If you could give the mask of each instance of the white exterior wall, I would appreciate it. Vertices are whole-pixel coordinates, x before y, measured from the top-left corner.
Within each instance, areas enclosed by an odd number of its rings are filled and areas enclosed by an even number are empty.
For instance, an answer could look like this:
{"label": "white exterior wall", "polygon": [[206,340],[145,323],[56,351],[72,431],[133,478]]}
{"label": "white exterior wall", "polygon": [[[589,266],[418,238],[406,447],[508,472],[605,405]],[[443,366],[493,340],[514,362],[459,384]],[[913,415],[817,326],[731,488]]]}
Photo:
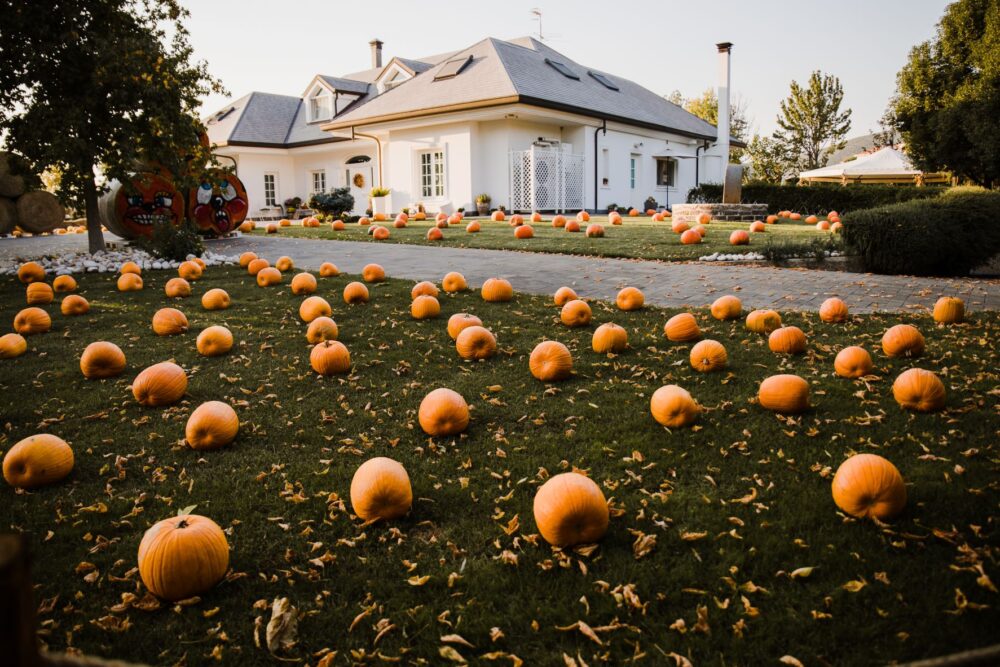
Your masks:
{"label": "white exterior wall", "polygon": [[285,198],[296,196],[296,183],[297,177],[293,159],[289,150],[281,149],[227,146],[217,150],[217,154],[233,156],[237,162],[237,174],[245,186],[249,200],[249,210],[248,217],[252,219],[265,205],[264,198],[264,173],[276,173],[276,202],[280,206]]}
{"label": "white exterior wall", "polygon": [[[435,212],[441,207],[450,205],[452,211],[458,208],[475,209],[474,199],[477,193],[473,191],[472,174],[473,170],[472,145],[473,123],[461,122],[411,129],[390,130],[387,141],[383,141],[383,158],[385,162],[384,184],[391,189],[391,205],[394,212],[412,204],[423,203],[428,211]],[[445,177],[445,195],[441,197],[423,197],[420,190],[419,152],[432,149],[441,149],[444,153]]]}
{"label": "white exterior wall", "polygon": [[[662,133],[608,129],[607,133],[599,132],[597,140],[598,180],[598,208],[602,209],[613,203],[621,207],[635,207],[641,209],[647,197],[652,196],[660,206],[685,202],[687,193],[695,184],[695,159],[677,159],[674,187],[656,186],[656,160],[654,156],[668,150],[677,155],[694,155],[696,143],[686,138]],[[637,158],[637,175],[635,188],[631,188],[630,159],[634,154]],[[591,192],[593,179],[593,145],[588,155],[588,170]],[[604,149],[608,150],[606,168],[604,164]],[[587,205],[593,207],[592,193]],[[606,176],[609,183],[603,183]]]}

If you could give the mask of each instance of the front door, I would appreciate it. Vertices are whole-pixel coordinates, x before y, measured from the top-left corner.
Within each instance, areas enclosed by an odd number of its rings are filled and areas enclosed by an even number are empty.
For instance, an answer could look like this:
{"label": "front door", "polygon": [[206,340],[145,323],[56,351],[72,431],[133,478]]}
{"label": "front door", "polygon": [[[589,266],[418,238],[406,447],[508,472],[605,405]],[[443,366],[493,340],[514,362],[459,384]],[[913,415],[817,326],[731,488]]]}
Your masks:
{"label": "front door", "polygon": [[361,163],[363,164],[349,165],[347,167],[348,182],[354,201],[354,209],[353,214],[362,216],[369,205],[369,193],[373,185],[373,168],[370,163]]}

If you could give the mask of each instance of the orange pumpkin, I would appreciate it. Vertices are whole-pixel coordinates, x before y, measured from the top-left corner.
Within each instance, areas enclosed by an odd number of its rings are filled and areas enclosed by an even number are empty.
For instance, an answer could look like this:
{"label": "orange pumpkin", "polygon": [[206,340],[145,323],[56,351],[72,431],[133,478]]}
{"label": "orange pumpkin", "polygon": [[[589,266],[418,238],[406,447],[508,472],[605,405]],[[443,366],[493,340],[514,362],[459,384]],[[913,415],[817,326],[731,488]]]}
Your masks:
{"label": "orange pumpkin", "polygon": [[476,233],[481,231],[481,224],[477,221],[472,221],[466,225],[465,231],[468,233]]}
{"label": "orange pumpkin", "polygon": [[497,210],[492,213],[491,217],[492,221],[497,222],[501,222],[505,220],[505,216],[504,212],[500,210]]}
{"label": "orange pumpkin", "polygon": [[430,296],[436,298],[439,294],[439,290],[435,284],[429,281],[422,281],[415,284],[411,291],[411,299],[415,299],[419,296],[424,295]]}
{"label": "orange pumpkin", "polygon": [[582,544],[597,543],[606,534],[609,523],[609,511],[606,500],[599,486],[589,478],[577,472],[567,472],[553,476],[537,490],[533,503],[533,516],[539,532],[548,543],[557,547],[566,548]]}
{"label": "orange pumpkin", "polygon": [[615,225],[622,225],[622,217],[617,211],[613,211],[608,214],[608,220],[610,224]]}
{"label": "orange pumpkin", "polygon": [[254,221],[247,220],[239,225],[239,231],[243,233],[250,233],[255,229],[256,225]]}
{"label": "orange pumpkin", "polygon": [[214,521],[201,515],[187,514],[163,520],[153,525],[143,536],[138,551],[138,564],[140,577],[148,590],[158,597],[171,601],[185,600],[207,592],[225,577],[229,564],[229,546],[224,532]]}
{"label": "orange pumpkin", "polygon": [[566,218],[562,215],[555,215],[552,219],[551,225],[555,228],[563,228],[566,223]]}
{"label": "orange pumpkin", "polygon": [[669,340],[675,342],[683,342],[694,341],[701,337],[701,332],[693,315],[689,313],[681,313],[670,318],[664,326],[664,333]]}
{"label": "orange pumpkin", "polygon": [[762,233],[766,231],[766,225],[761,221],[753,221],[749,227],[749,233]]}
{"label": "orange pumpkin", "polygon": [[692,230],[698,233],[703,239],[707,234],[707,228],[703,225],[700,224],[693,227]]}
{"label": "orange pumpkin", "polygon": [[477,360],[490,358],[496,353],[497,347],[496,339],[490,331],[482,326],[474,325],[463,328],[456,338],[456,352],[464,359]]}
{"label": "orange pumpkin", "polygon": [[519,226],[524,224],[524,220],[522,216],[518,214],[516,214],[511,217],[510,222],[510,226]]}
{"label": "orange pumpkin", "polygon": [[61,311],[63,315],[70,316],[76,316],[84,314],[89,311],[89,303],[84,297],[77,295],[68,295],[61,301]]}
{"label": "orange pumpkin", "polygon": [[713,372],[722,370],[727,366],[728,358],[725,347],[717,341],[713,340],[703,340],[694,345],[690,353],[690,363],[693,368],[701,372]]}
{"label": "orange pumpkin", "polygon": [[421,402],[418,412],[418,421],[424,432],[432,436],[451,436],[465,431],[470,421],[469,407],[464,398],[456,392],[447,388],[438,388],[428,393]]}
{"label": "orange pumpkin", "polygon": [[208,401],[198,406],[189,416],[185,429],[185,438],[188,445],[194,450],[214,450],[225,446],[233,442],[238,434],[239,426],[239,419],[234,409],[229,405],[220,401]]}
{"label": "orange pumpkin", "polygon": [[27,284],[44,281],[46,276],[46,271],[38,262],[30,261],[20,265],[17,272],[18,277],[21,282]]}
{"label": "orange pumpkin", "polygon": [[463,291],[468,287],[465,277],[461,273],[455,272],[450,272],[445,275],[442,281],[442,287],[445,292],[452,293]]}
{"label": "orange pumpkin", "polygon": [[349,372],[351,364],[350,353],[344,345],[338,341],[327,340],[313,346],[310,356],[310,364],[314,371],[321,375],[327,376],[337,374],[343,374]]}
{"label": "orange pumpkin", "polygon": [[171,362],[162,362],[148,367],[139,373],[132,383],[132,391],[135,398],[141,405],[148,407],[156,407],[170,405],[180,400],[183,396],[187,388],[188,380],[184,370],[176,364]]}
{"label": "orange pumpkin", "polygon": [[562,308],[560,318],[564,325],[571,327],[587,326],[591,321],[592,317],[592,312],[590,306],[585,302],[579,299],[575,299],[566,303]]}
{"label": "orange pumpkin", "polygon": [[676,428],[691,425],[697,420],[701,412],[701,408],[693,398],[688,391],[676,385],[665,385],[655,391],[651,399],[650,408],[653,418],[660,424],[669,428]]}
{"label": "orange pumpkin", "polygon": [[189,281],[195,281],[202,277],[203,271],[201,265],[193,261],[185,261],[180,264],[178,268],[178,276]]}
{"label": "orange pumpkin", "polygon": [[358,223],[359,226],[367,226],[371,224],[371,220],[367,217],[363,216],[359,218]]}
{"label": "orange pumpkin", "polygon": [[169,298],[184,298],[191,295],[191,287],[187,280],[180,278],[173,278],[168,280],[164,288],[165,295]]}
{"label": "orange pumpkin", "polygon": [[0,336],[0,359],[8,359],[15,358],[27,351],[27,343],[22,335],[15,333],[9,333]]}
{"label": "orange pumpkin", "polygon": [[713,317],[718,320],[723,321],[738,319],[742,313],[742,303],[740,299],[731,295],[725,295],[716,299],[712,304],[710,310]]}
{"label": "orange pumpkin", "polygon": [[293,294],[298,295],[311,294],[315,292],[317,288],[317,280],[313,274],[306,272],[302,272],[295,275],[291,281],[290,288]]}
{"label": "orange pumpkin", "polygon": [[330,262],[324,262],[320,267],[320,277],[335,277],[340,275],[338,267],[334,264]]}
{"label": "orange pumpkin", "polygon": [[916,357],[923,354],[925,347],[925,340],[921,333],[912,325],[900,324],[892,327],[885,332],[881,342],[884,353],[891,357]]}
{"label": "orange pumpkin", "polygon": [[814,215],[810,215],[805,218],[805,223],[808,224],[815,224],[818,222],[818,218]]}
{"label": "orange pumpkin", "polygon": [[456,313],[449,318],[447,328],[448,332],[452,339],[457,339],[458,335],[466,328],[473,326],[482,326],[482,321],[476,316],[465,313]]}
{"label": "orange pumpkin", "polygon": [[529,225],[525,224],[520,226],[515,227],[514,234],[516,239],[529,239],[533,237],[533,228]]}
{"label": "orange pumpkin", "polygon": [[217,310],[224,310],[229,308],[231,303],[231,299],[226,291],[220,288],[214,288],[207,291],[203,296],[201,301],[204,309],[212,311]]}
{"label": "orange pumpkin", "polygon": [[229,329],[223,326],[217,325],[206,327],[198,336],[196,342],[196,346],[199,353],[204,356],[211,357],[226,355],[231,349],[233,345],[233,336]]}
{"label": "orange pumpkin", "polygon": [[792,414],[802,412],[809,408],[809,385],[807,381],[797,375],[789,374],[780,374],[768,378],[761,382],[758,392],[758,400],[760,405],[766,409],[785,414]]}
{"label": "orange pumpkin", "polygon": [[135,262],[131,261],[126,261],[128,262],[123,263],[119,270],[119,274],[126,274],[133,273],[138,275],[142,273],[141,267]]}
{"label": "orange pumpkin", "polygon": [[279,271],[283,273],[288,272],[294,269],[294,262],[290,257],[286,256],[280,256],[276,261],[274,267]]}
{"label": "orange pumpkin", "polygon": [[179,310],[172,308],[163,308],[156,312],[152,320],[152,328],[157,335],[163,336],[178,335],[187,331],[188,327],[188,321],[184,313]]}
{"label": "orange pumpkin", "polygon": [[680,239],[681,243],[685,245],[700,244],[702,241],[702,235],[697,231],[693,229],[689,229],[683,232]]}
{"label": "orange pumpkin", "polygon": [[443,226],[447,227],[447,226],[452,224],[456,225],[460,224],[463,220],[463,216],[459,213],[455,213],[448,217]]}
{"label": "orange pumpkin", "polygon": [[565,286],[561,286],[555,293],[553,298],[555,306],[563,306],[570,301],[578,299],[578,296],[572,288]]}
{"label": "orange pumpkin", "polygon": [[802,217],[800,213],[790,213],[789,218],[794,221],[800,221]]}
{"label": "orange pumpkin", "polygon": [[830,226],[830,231],[836,233],[840,233],[843,229],[843,224],[839,220],[833,222]]}
{"label": "orange pumpkin", "polygon": [[14,318],[13,325],[16,332],[23,335],[28,335],[48,332],[51,327],[51,319],[47,312],[37,307],[28,307],[18,312]]}
{"label": "orange pumpkin", "polygon": [[[375,240],[384,240],[390,238],[390,233],[389,229],[383,226],[377,226],[372,230],[372,235]],[[405,223],[402,225],[405,226]]]}
{"label": "orange pumpkin", "polygon": [[334,320],[326,316],[318,316],[309,323],[306,334],[307,341],[311,344],[316,344],[328,340],[336,340],[339,335],[339,330]]}
{"label": "orange pumpkin", "polygon": [[575,220],[570,220],[565,224],[564,230],[569,233],[575,233],[580,232],[581,228],[579,222]]}
{"label": "orange pumpkin", "polygon": [[825,322],[830,323],[838,323],[847,321],[849,314],[848,305],[841,299],[836,297],[832,297],[825,300],[821,306],[819,311],[820,319]]}
{"label": "orange pumpkin", "polygon": [[343,298],[346,304],[352,304],[367,303],[369,300],[369,292],[367,288],[363,283],[357,282],[352,282],[345,286],[343,293]]}
{"label": "orange pumpkin", "polygon": [[272,267],[268,267],[260,270],[256,275],[256,281],[259,287],[266,287],[275,286],[281,284],[283,280],[282,273],[276,268]]}
{"label": "orange pumpkin", "polygon": [[440,305],[438,301],[435,297],[427,295],[420,295],[411,302],[411,316],[418,320],[435,318],[439,316],[441,311]]}
{"label": "orange pumpkin", "polygon": [[411,484],[405,468],[397,461],[384,457],[377,457],[368,460],[359,467],[353,476],[350,489],[351,504],[356,515],[364,521],[391,520],[404,516],[411,508],[413,498]]}
{"label": "orange pumpkin", "polygon": [[512,300],[513,296],[513,288],[508,280],[500,278],[490,278],[485,281],[481,289],[481,295],[483,299],[488,302],[507,302]]}
{"label": "orange pumpkin", "polygon": [[711,220],[711,215],[707,213],[701,213],[698,218],[698,224],[705,225],[710,224]]}
{"label": "orange pumpkin", "polygon": [[396,218],[393,224],[394,228],[405,228],[408,223],[408,219],[405,214],[400,213]]}
{"label": "orange pumpkin", "polygon": [[938,411],[944,408],[946,392],[944,385],[937,375],[930,371],[918,368],[912,368],[900,374],[893,383],[892,389],[895,400],[905,409],[921,412],[929,412]]}
{"label": "orange pumpkin", "polygon": [[427,230],[426,239],[430,241],[437,241],[442,240],[444,237],[442,230],[436,227],[433,227]]}
{"label": "orange pumpkin", "polygon": [[571,377],[573,365],[571,354],[564,344],[556,341],[543,341],[534,348],[529,357],[529,368],[532,375],[537,379],[546,382],[563,380]]}
{"label": "orange pumpkin", "polygon": [[682,234],[690,229],[689,225],[685,222],[679,219],[672,222],[671,227],[672,231],[677,234]]}
{"label": "orange pumpkin", "polygon": [[257,258],[250,261],[247,266],[248,274],[254,276],[255,276],[262,270],[270,266],[269,262],[265,259],[261,258]]}
{"label": "orange pumpkin", "polygon": [[54,292],[51,286],[44,282],[34,282],[28,284],[26,288],[26,303],[29,305],[46,305],[52,302],[54,298]]}
{"label": "orange pumpkin", "polygon": [[287,219],[281,219],[278,223],[280,227],[290,227],[291,225],[291,221]]}
{"label": "orange pumpkin", "polygon": [[586,210],[582,210],[577,213],[576,217],[577,221],[582,223],[586,223],[590,221],[590,215]]}
{"label": "orange pumpkin", "polygon": [[954,297],[941,296],[935,304],[933,311],[933,315],[935,322],[947,324],[958,323],[964,321],[965,315],[965,305],[962,299]]}
{"label": "orange pumpkin", "polygon": [[824,220],[816,223],[815,226],[818,231],[829,231],[831,228],[830,222]]}
{"label": "orange pumpkin", "polygon": [[75,291],[78,287],[77,282],[71,275],[59,275],[54,280],[52,285],[53,289],[56,293],[66,293]]}
{"label": "orange pumpkin", "polygon": [[610,353],[619,353],[625,350],[628,344],[627,339],[627,331],[622,327],[613,323],[606,323],[599,326],[595,331],[592,338],[592,348],[595,352],[603,354]]}
{"label": "orange pumpkin", "polygon": [[802,330],[795,326],[784,326],[774,330],[769,336],[768,343],[770,350],[777,353],[790,354],[799,354],[805,351],[807,344],[806,336]]}
{"label": "orange pumpkin", "polygon": [[779,314],[772,310],[761,310],[753,310],[746,318],[746,328],[752,332],[769,335],[773,331],[781,326],[781,318]]}
{"label": "orange pumpkin", "polygon": [[883,521],[893,518],[904,509],[907,499],[907,494],[903,478],[896,467],[886,459],[874,454],[856,454],[843,462],[836,471],[831,487],[834,501],[839,508],[847,514],[860,518],[871,518]]}
{"label": "orange pumpkin", "polygon": [[623,311],[632,311],[641,309],[644,305],[644,295],[642,291],[634,287],[628,286],[619,291],[616,297],[616,306]]}
{"label": "orange pumpkin", "polygon": [[86,379],[95,379],[115,377],[121,374],[126,366],[126,357],[118,346],[110,342],[101,341],[88,344],[80,358],[80,369]]}
{"label": "orange pumpkin", "polygon": [[374,283],[385,281],[386,275],[385,270],[379,264],[371,263],[365,266],[362,271],[362,277],[365,282]]}
{"label": "orange pumpkin", "polygon": [[750,238],[748,232],[743,230],[734,230],[730,235],[729,240],[730,244],[735,246],[744,245],[748,245],[750,242]]}
{"label": "orange pumpkin", "polygon": [[533,212],[531,216],[531,222],[536,223],[538,223],[543,222],[543,218],[541,214],[538,212]]}
{"label": "orange pumpkin", "polygon": [[143,281],[140,275],[133,273],[124,273],[117,279],[117,289],[122,292],[139,291],[143,290]]}
{"label": "orange pumpkin", "polygon": [[332,309],[330,305],[324,298],[317,296],[312,296],[303,300],[299,309],[299,317],[304,322],[309,323],[319,317],[327,317],[332,315]]}
{"label": "orange pumpkin", "polygon": [[778,216],[776,215],[768,215],[766,219],[766,223],[769,224],[775,224],[778,220]]}
{"label": "orange pumpkin", "polygon": [[37,434],[26,438],[15,444],[5,455],[3,461],[3,474],[6,481],[16,488],[30,489],[59,481],[68,476],[74,466],[74,455],[70,446],[59,437],[49,434]]}
{"label": "orange pumpkin", "polygon": [[585,235],[590,238],[600,238],[605,236],[605,230],[603,226],[597,223],[593,223],[588,225],[586,229]]}
{"label": "orange pumpkin", "polygon": [[857,346],[849,346],[841,350],[837,355],[834,362],[835,372],[841,377],[854,379],[871,374],[873,367],[873,363],[870,355],[864,348]]}

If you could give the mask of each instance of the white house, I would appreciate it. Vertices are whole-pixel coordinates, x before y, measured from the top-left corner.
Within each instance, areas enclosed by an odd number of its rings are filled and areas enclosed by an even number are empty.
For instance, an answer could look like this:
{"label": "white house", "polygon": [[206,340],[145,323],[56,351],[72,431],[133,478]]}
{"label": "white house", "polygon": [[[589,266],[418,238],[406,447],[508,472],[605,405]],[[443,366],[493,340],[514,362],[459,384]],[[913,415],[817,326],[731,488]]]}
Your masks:
{"label": "white house", "polygon": [[[372,69],[339,77],[317,75],[305,86],[301,98],[257,92],[239,98],[205,120],[218,154],[232,156],[249,195],[251,215],[296,195],[306,200],[313,193],[349,185],[355,197],[355,214],[369,207],[368,193],[374,185],[391,189],[390,211],[423,204],[428,212],[474,209],[477,194],[489,193],[494,207],[504,204],[509,210],[572,211],[581,209],[602,210],[610,204],[640,207],[650,195],[661,205],[681,202],[696,182],[719,182],[731,139],[717,140],[717,128],[628,79],[578,64],[531,36],[512,40],[484,39],[463,50],[416,59],[396,57],[382,65],[382,42],[372,41]],[[728,109],[729,43],[720,45],[720,120]]]}

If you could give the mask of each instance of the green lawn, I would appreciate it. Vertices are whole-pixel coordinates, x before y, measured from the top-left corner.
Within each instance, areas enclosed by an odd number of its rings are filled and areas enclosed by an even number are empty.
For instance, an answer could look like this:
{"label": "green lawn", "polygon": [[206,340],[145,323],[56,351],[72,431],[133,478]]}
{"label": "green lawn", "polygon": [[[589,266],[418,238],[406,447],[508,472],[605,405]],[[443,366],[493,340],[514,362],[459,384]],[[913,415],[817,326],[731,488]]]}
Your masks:
{"label": "green lawn", "polygon": [[[383,241],[375,241],[368,233],[368,227],[349,223],[343,231],[333,231],[327,223],[319,228],[305,228],[298,226],[279,228],[279,235],[297,237],[472,248],[481,248],[676,261],[688,261],[717,252],[728,253],[761,252],[767,243],[790,244],[808,244],[816,240],[840,240],[836,235],[816,230],[813,226],[787,221],[767,226],[767,232],[751,234],[750,245],[734,246],[729,243],[730,233],[736,229],[748,230],[749,223],[712,222],[707,227],[708,232],[701,244],[682,245],[678,234],[673,232],[669,223],[654,223],[648,217],[624,218],[624,224],[617,226],[608,224],[606,216],[593,216],[591,221],[604,225],[606,234],[604,238],[587,238],[583,232],[573,233],[551,226],[551,217],[546,216],[546,222],[533,224],[534,237],[530,239],[517,239],[509,222],[479,221],[483,229],[477,233],[466,233],[465,223],[445,229],[443,241],[428,241],[426,235],[433,222],[409,222],[406,228],[392,228],[392,220],[382,224],[390,228],[390,237]],[[265,224],[259,222],[255,234],[265,234]]]}
{"label": "green lawn", "polygon": [[[311,372],[298,303],[286,285],[263,290],[237,268],[210,268],[188,299],[168,304],[162,286],[174,273],[146,272],[144,292],[118,293],[112,276],[81,275],[80,291],[93,305],[85,317],[64,318],[54,303],[52,332],[30,337],[26,355],[0,362],[1,453],[29,434],[47,430],[69,441],[77,464],[67,481],[26,494],[0,484],[0,524],[30,537],[42,639],[51,647],[158,664],[201,664],[213,655],[232,665],[278,664],[254,642],[255,621],[267,624],[271,599],[287,596],[300,610],[299,644],[285,656],[314,666],[323,650],[337,651],[331,665],[399,658],[404,663],[441,664],[449,649],[481,664],[563,664],[563,654],[595,666],[643,656],[646,664],[674,664],[665,656],[675,652],[701,664],[771,665],[787,654],[807,664],[865,665],[937,655],[992,643],[999,628],[997,542],[1000,316],[975,312],[969,324],[938,328],[928,317],[905,315],[927,337],[927,354],[916,363],[876,353],[881,333],[900,318],[882,315],[856,317],[845,325],[822,324],[814,314],[786,314],[809,338],[808,354],[787,359],[769,352],[765,339],[695,310],[704,334],[723,342],[730,356],[729,372],[700,375],[687,362],[690,345],[667,342],[661,328],[673,311],[618,312],[611,303],[593,302],[595,326],[565,329],[549,299],[519,294],[508,304],[486,304],[476,292],[442,296],[440,319],[414,322],[409,315],[411,282],[393,281],[371,287],[372,303],[348,307],[338,298],[349,277],[319,279],[353,360],[352,375],[322,379]],[[116,607],[126,594],[145,595],[135,568],[139,539],[149,526],[191,504],[227,529],[233,574],[191,606]],[[600,484],[614,511],[606,539],[590,554],[556,552],[537,537],[531,510],[534,491],[547,475],[581,468]],[[908,483],[909,505],[902,516],[888,526],[844,519],[830,498],[832,471],[854,451],[880,453],[896,463]],[[410,516],[390,524],[364,525],[350,514],[349,485],[356,466],[372,456],[393,456],[408,469],[416,498]],[[196,453],[181,444],[189,411],[207,399],[233,404],[243,422],[237,442],[223,450]],[[416,424],[416,409],[425,393],[442,385],[458,390],[473,406],[471,427],[457,439],[429,439]],[[142,408],[127,388],[140,368],[172,357],[188,371],[190,382],[184,402],[165,409]],[[917,416],[900,410],[891,397],[892,378],[914,364],[937,371],[949,387],[946,412]],[[814,408],[802,416],[782,419],[754,403],[758,382],[778,372],[796,372],[811,381]],[[480,363],[461,362],[444,327],[449,314],[475,312],[499,339],[500,355]],[[656,387],[680,383],[707,409],[695,427],[670,432],[651,419],[648,400]],[[528,374],[527,356],[545,337],[565,341],[575,356],[575,377],[547,386]],[[94,340],[113,340],[129,357],[123,377],[86,382],[78,369],[79,353]],[[863,344],[875,358],[877,379],[850,381],[833,376],[834,353],[846,344]],[[596,355],[589,348],[593,327],[608,320],[627,327],[632,349],[615,358]],[[228,325],[238,341],[229,356],[203,359],[194,349],[197,333],[210,324]],[[193,327],[186,335],[161,339],[150,331],[151,315],[166,304],[184,309]],[[24,303],[23,286],[7,277],[0,282],[0,318],[9,323]],[[203,311],[199,296],[213,286],[229,290],[234,305],[227,311]],[[653,551],[637,559],[632,545],[644,536],[655,536]],[[646,227],[629,222],[606,242]],[[807,579],[787,574],[804,566],[815,568]],[[441,640],[458,634],[474,648]]]}

